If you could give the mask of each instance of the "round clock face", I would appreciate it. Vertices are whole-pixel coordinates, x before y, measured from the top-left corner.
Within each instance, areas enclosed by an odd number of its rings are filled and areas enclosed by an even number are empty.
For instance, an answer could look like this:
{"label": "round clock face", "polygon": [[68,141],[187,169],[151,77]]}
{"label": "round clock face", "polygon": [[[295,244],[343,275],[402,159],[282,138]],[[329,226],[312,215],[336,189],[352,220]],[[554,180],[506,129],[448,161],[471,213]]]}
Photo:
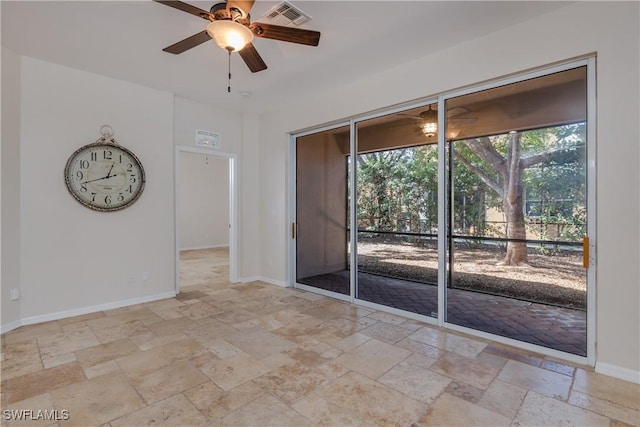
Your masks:
{"label": "round clock face", "polygon": [[73,197],[86,207],[103,212],[120,210],[135,202],[140,196],[144,188],[145,182],[144,170],[140,161],[131,151],[119,145],[102,142],[97,142],[82,147],[72,154],[67,162],[64,173],[66,186]]}

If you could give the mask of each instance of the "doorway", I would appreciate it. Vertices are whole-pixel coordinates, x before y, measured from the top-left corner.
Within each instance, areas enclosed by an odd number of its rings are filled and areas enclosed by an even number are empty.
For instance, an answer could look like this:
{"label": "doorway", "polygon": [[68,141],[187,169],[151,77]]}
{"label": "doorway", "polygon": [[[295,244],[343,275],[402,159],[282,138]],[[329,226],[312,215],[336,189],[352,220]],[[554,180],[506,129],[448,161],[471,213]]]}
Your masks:
{"label": "doorway", "polygon": [[237,251],[237,234],[235,230],[236,200],[235,172],[236,158],[234,154],[205,149],[177,146],[175,152],[175,219],[176,293],[186,286],[234,282],[237,281],[236,255]]}

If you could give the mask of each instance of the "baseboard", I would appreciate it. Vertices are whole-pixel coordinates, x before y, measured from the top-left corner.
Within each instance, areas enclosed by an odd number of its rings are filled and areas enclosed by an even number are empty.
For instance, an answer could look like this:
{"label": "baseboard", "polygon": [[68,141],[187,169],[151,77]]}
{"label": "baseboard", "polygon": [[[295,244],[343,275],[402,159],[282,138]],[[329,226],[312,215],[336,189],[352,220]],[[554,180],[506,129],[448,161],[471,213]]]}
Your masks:
{"label": "baseboard", "polygon": [[633,383],[640,384],[640,371],[635,371],[631,369],[625,368],[615,365],[600,362],[596,362],[595,371],[601,374],[613,377]]}
{"label": "baseboard", "polygon": [[11,323],[12,328],[5,331],[4,325],[2,328],[2,334],[20,326],[30,325],[50,321],[103,311],[139,304],[175,297],[175,291],[170,291],[164,293],[118,301],[102,304],[57,312],[43,315],[27,317]]}
{"label": "baseboard", "polygon": [[21,322],[20,320],[16,320],[16,321],[9,322],[9,323],[0,327],[0,334],[4,334],[13,330],[21,326]]}
{"label": "baseboard", "polygon": [[184,248],[180,248],[179,251],[201,250],[211,249],[222,248],[229,248],[229,244],[221,244],[223,245],[204,246],[190,247]]}
{"label": "baseboard", "polygon": [[290,287],[290,285],[286,282],[272,279],[262,276],[253,276],[251,277],[240,278],[239,277],[238,282],[243,283],[247,283],[257,281],[261,281],[270,284],[282,287]]}

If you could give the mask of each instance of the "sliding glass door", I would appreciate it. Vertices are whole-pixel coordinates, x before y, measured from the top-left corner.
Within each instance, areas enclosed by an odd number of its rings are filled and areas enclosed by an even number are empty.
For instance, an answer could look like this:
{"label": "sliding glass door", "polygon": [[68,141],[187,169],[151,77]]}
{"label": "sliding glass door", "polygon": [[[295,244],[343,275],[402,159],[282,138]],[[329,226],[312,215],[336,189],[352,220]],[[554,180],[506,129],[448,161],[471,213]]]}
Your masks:
{"label": "sliding glass door", "polygon": [[295,170],[295,202],[292,214],[295,284],[299,287],[472,333],[478,332],[512,344],[520,342],[584,358],[593,347],[593,299],[589,290],[594,288],[593,241],[588,240],[595,223],[588,205],[594,198],[594,167],[588,168],[595,144],[586,137],[594,134],[593,115],[588,108],[593,102],[591,60],[585,60],[516,78],[445,94],[438,98],[356,118],[332,128],[296,136],[293,142]]}
{"label": "sliding glass door", "polygon": [[333,293],[350,296],[350,288],[348,207],[347,192],[348,173],[347,162],[349,151],[349,126],[336,128],[296,138],[295,146],[296,182],[296,219],[291,231],[296,243],[295,277],[297,283]]}
{"label": "sliding glass door", "polygon": [[425,114],[436,123],[435,105],[426,105],[356,122],[357,158],[356,164],[357,258],[358,278],[355,289],[355,297],[360,300],[420,315],[438,317],[438,206],[437,175],[438,155],[436,132],[424,132]]}
{"label": "sliding glass door", "polygon": [[587,355],[587,271],[583,263],[583,242],[587,233],[586,131],[587,127],[587,74],[584,66],[445,100],[445,109],[457,113],[447,124],[450,136],[447,142],[448,178],[447,244],[449,266],[446,291],[446,321],[453,324],[581,356]]}

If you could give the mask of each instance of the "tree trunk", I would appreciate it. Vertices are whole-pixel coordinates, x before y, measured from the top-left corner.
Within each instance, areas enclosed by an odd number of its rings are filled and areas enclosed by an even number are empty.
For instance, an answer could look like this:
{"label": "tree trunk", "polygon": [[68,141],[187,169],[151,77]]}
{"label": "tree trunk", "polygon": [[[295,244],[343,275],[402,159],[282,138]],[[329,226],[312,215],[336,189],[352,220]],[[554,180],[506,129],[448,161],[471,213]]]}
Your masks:
{"label": "tree trunk", "polygon": [[[526,239],[526,228],[523,205],[523,191],[521,175],[522,169],[520,162],[520,133],[514,133],[510,135],[507,151],[507,156],[506,169],[503,175],[504,179],[504,191],[503,206],[506,218],[506,237],[509,239]],[[507,251],[505,257],[501,263],[505,265],[520,265],[528,262],[526,242],[507,242]]]}

